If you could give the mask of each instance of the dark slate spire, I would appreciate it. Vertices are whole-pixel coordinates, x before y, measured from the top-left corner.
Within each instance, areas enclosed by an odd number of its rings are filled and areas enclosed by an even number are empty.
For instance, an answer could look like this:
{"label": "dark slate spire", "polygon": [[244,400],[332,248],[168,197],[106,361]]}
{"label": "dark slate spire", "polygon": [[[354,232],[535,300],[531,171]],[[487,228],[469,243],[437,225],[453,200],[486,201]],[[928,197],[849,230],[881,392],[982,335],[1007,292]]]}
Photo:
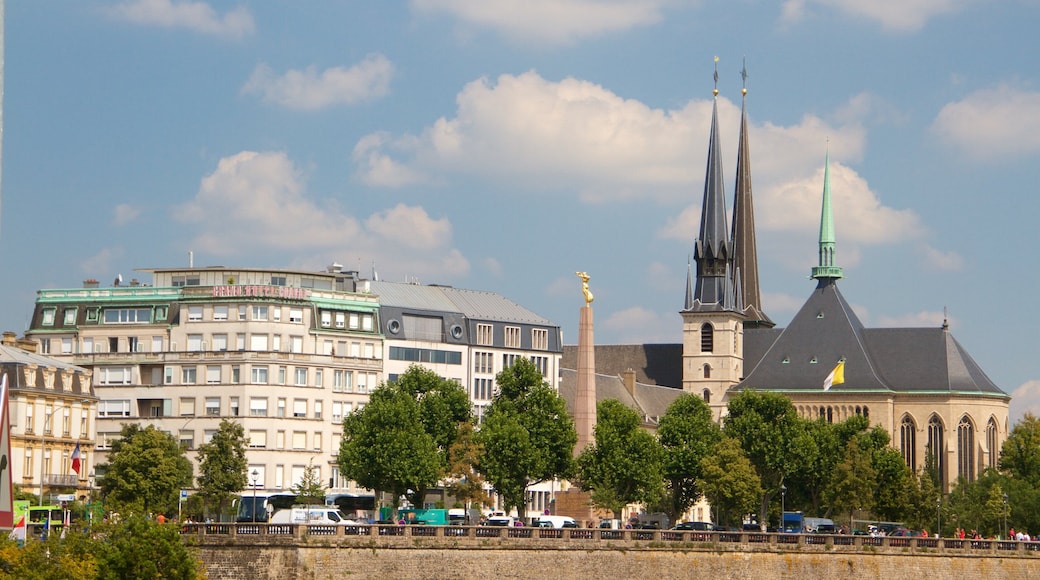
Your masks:
{"label": "dark slate spire", "polygon": [[[698,263],[693,305],[687,305],[686,310],[702,311],[715,311],[725,309],[726,295],[732,292],[729,265],[731,257],[728,235],[728,224],[717,118],[717,100],[718,90],[716,85],[714,93],[710,138],[699,234],[694,243],[694,260]],[[717,84],[717,56],[715,78]]]}
{"label": "dark slate spire", "polygon": [[686,293],[684,305],[684,310],[688,310],[692,309],[694,302],[694,290],[691,260],[688,257],[688,262],[686,288]]}
{"label": "dark slate spire", "polygon": [[819,246],[819,266],[812,268],[812,278],[819,280],[820,285],[835,281],[843,277],[842,269],[834,265],[834,259],[836,242],[835,231],[832,212],[829,182],[829,150],[826,156],[822,201]]}
{"label": "dark slate spire", "polygon": [[739,140],[731,240],[734,265],[741,278],[741,284],[738,290],[743,305],[742,310],[746,316],[745,327],[772,327],[776,325],[762,310],[759,284],[752,189],[749,145],[746,108],[746,88],[747,70],[745,65],[740,73],[745,84],[742,90],[742,110]]}

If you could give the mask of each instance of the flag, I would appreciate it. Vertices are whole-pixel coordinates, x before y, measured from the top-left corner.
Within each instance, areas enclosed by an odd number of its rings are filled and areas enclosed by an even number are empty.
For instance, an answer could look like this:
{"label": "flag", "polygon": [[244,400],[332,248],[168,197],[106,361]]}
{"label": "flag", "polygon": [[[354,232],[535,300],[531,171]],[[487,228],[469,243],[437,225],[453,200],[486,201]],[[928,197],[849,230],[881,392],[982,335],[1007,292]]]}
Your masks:
{"label": "flag", "polygon": [[20,518],[9,534],[9,538],[17,541],[24,542],[26,538],[26,519],[24,515],[20,517]]}
{"label": "flag", "polygon": [[81,454],[80,445],[81,444],[77,443],[71,456],[72,465],[71,466],[72,470],[79,475],[81,468]]}
{"label": "flag", "polygon": [[834,385],[844,384],[844,369],[845,361],[841,359],[824,381],[823,386],[823,390],[826,391]]}

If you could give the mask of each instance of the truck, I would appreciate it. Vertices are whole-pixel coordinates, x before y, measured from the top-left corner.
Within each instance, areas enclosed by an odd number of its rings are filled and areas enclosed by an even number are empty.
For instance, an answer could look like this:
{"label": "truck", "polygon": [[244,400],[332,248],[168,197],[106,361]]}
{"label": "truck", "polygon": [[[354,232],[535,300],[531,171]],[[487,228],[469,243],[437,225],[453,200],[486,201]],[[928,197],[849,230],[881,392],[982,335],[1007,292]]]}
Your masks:
{"label": "truck", "polygon": [[422,525],[449,525],[449,519],[448,510],[444,509],[430,508],[408,508],[398,510],[398,518],[405,521],[407,524]]}
{"label": "truck", "polygon": [[275,512],[270,521],[271,524],[306,524],[329,525],[352,525],[357,522],[347,519],[336,507],[320,506],[310,506],[308,507],[293,507],[279,510]]}
{"label": "truck", "polygon": [[800,533],[803,531],[804,521],[804,517],[800,511],[789,512],[785,511],[783,514],[780,531],[782,533]]}

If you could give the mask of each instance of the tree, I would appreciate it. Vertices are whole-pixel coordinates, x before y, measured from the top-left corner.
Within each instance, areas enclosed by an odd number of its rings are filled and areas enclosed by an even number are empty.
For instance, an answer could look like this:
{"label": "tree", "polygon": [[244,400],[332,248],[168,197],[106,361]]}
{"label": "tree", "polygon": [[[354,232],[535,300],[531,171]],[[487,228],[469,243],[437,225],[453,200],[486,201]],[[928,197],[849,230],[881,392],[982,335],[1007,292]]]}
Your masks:
{"label": "tree", "polygon": [[594,431],[594,442],[584,449],[578,457],[578,479],[583,490],[591,492],[593,504],[611,510],[616,518],[620,517],[625,506],[632,503],[653,504],[659,500],[663,492],[664,450],[654,436],[641,427],[640,415],[616,399],[605,399],[597,405],[597,421]]}
{"label": "tree", "polygon": [[835,466],[832,479],[824,493],[825,499],[831,508],[842,514],[849,514],[851,518],[857,511],[864,510],[868,511],[874,508],[874,482],[876,478],[876,474],[871,464],[871,456],[869,452],[861,450],[857,439],[852,439],[845,450],[844,459]]}
{"label": "tree", "polygon": [[465,391],[458,383],[442,378],[431,370],[413,364],[395,381],[382,385],[371,394],[369,403],[360,411],[345,418],[343,422],[344,434],[341,442],[338,459],[341,473],[364,487],[377,491],[390,491],[394,498],[393,510],[397,510],[399,497],[406,495],[413,505],[422,506],[426,490],[445,475],[449,449],[459,436],[460,425],[471,421],[470,403]]}
{"label": "tree", "polygon": [[1014,478],[1028,482],[1034,488],[1040,488],[1040,419],[1031,413],[1026,413],[1022,419],[1015,424],[1000,451],[999,468]]}
{"label": "tree", "polygon": [[297,496],[296,503],[308,505],[323,505],[325,500],[326,487],[320,478],[317,467],[310,463],[304,470],[302,478],[298,483],[291,486],[291,491]]}
{"label": "tree", "polygon": [[702,458],[700,467],[701,479],[698,484],[717,514],[717,522],[725,524],[739,523],[743,515],[752,512],[763,493],[759,477],[751,463],[744,454],[739,442],[735,438],[725,437],[720,442],[713,453]]}
{"label": "tree", "polygon": [[192,465],[173,436],[163,432],[150,425],[143,428],[138,424],[123,424],[120,439],[113,442],[109,462],[97,467],[104,475],[100,481],[101,493],[107,504],[115,509],[154,513],[175,514],[178,506],[180,489],[190,487],[193,479]]}
{"label": "tree", "polygon": [[246,487],[247,479],[246,439],[242,425],[224,418],[209,443],[198,446],[199,473],[197,478],[198,492],[209,509],[215,509],[218,514],[224,515],[232,497]]}
{"label": "tree", "polygon": [[545,382],[541,373],[529,359],[518,358],[516,362],[496,375],[496,380],[499,390],[485,414],[485,419],[475,439],[486,450],[478,468],[502,497],[507,510],[514,508],[522,516],[526,489],[530,483],[569,476],[574,468],[573,451],[578,439],[573,420],[567,412],[565,400]]}
{"label": "tree", "polygon": [[684,394],[677,398],[667,409],[659,423],[657,434],[665,453],[663,474],[669,493],[669,517],[675,521],[701,498],[702,490],[698,483],[701,477],[701,460],[712,453],[721,438],[721,428],[713,421],[711,411],[703,399],[691,394]]}
{"label": "tree", "polygon": [[186,546],[182,539],[177,525],[157,523],[140,514],[132,514],[119,522],[102,527],[98,536],[105,539],[96,542],[105,546],[99,552],[99,580],[116,580],[128,578],[146,578],[180,580],[194,580],[203,574],[202,564],[197,554]]}
{"label": "tree", "polygon": [[448,464],[446,476],[447,491],[466,507],[475,504],[482,506],[490,503],[490,498],[484,487],[484,479],[477,469],[480,459],[485,453],[484,448],[476,441],[475,428],[471,421],[460,425],[458,438],[449,450]]}
{"label": "tree", "polygon": [[740,393],[728,402],[728,413],[723,431],[727,435],[736,438],[761,479],[763,494],[760,505],[759,523],[764,525],[771,499],[778,490],[788,475],[796,472],[804,466],[812,441],[806,433],[805,421],[798,416],[791,401],[780,394],[748,390]]}

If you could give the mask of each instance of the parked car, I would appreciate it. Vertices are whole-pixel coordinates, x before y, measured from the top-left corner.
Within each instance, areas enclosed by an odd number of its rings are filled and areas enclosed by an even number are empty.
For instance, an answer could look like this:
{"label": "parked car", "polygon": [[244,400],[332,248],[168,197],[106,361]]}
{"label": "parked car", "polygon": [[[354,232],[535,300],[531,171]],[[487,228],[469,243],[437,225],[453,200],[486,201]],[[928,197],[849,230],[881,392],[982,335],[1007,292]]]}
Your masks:
{"label": "parked car", "polygon": [[673,529],[676,530],[684,530],[707,531],[715,531],[716,529],[715,525],[709,522],[688,521],[686,522],[682,522],[676,525]]}
{"label": "parked car", "polygon": [[543,515],[534,520],[533,524],[537,527],[558,528],[578,528],[578,525],[574,518],[566,516],[548,515]]}

